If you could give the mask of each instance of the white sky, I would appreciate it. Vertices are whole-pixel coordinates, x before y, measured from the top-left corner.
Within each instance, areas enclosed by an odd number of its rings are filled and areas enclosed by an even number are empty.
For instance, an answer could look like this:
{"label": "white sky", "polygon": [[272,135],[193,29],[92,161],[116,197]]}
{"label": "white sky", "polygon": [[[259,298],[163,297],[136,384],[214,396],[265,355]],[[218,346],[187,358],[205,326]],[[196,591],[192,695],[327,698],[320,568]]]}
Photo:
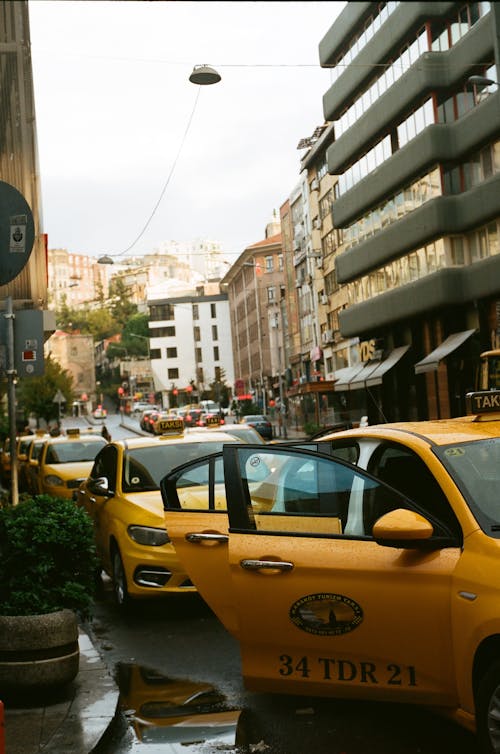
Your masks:
{"label": "white sky", "polygon": [[[220,243],[231,261],[247,246],[263,239],[266,225],[298,183],[301,152],[296,143],[323,123],[322,98],[330,84],[329,72],[319,67],[318,46],[346,2],[227,2],[141,1],[30,0],[29,6],[44,228],[51,247],[89,255],[120,254],[134,242],[148,221],[175,164],[175,168],[156,213],[141,238],[130,251],[130,255],[151,252],[164,241],[206,238]],[[200,88],[187,81],[194,64],[214,65],[223,78],[219,84]],[[185,137],[192,109],[195,113]]]}

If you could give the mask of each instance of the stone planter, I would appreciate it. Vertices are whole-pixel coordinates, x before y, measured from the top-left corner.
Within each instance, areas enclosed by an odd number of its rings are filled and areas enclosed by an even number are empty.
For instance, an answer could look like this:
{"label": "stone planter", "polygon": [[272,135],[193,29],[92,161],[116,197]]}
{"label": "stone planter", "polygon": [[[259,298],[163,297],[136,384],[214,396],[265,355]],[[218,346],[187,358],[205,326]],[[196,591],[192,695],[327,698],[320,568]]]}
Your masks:
{"label": "stone planter", "polygon": [[52,689],[66,685],[78,675],[79,663],[78,624],[76,614],[69,610],[62,610],[54,613],[28,616],[0,616],[0,687],[5,694],[14,694],[42,689]]}

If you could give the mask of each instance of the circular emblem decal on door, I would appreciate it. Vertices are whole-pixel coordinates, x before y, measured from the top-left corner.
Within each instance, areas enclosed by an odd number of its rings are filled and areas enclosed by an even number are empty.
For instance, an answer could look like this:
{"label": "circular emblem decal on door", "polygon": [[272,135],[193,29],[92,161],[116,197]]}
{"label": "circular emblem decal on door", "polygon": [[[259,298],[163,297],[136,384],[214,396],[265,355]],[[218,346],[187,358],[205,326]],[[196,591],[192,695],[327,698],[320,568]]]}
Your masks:
{"label": "circular emblem decal on door", "polygon": [[290,617],[293,623],[300,629],[312,634],[329,636],[346,634],[358,627],[363,622],[363,611],[359,604],[350,598],[343,595],[330,593],[319,593],[305,596],[295,602],[290,609]]}

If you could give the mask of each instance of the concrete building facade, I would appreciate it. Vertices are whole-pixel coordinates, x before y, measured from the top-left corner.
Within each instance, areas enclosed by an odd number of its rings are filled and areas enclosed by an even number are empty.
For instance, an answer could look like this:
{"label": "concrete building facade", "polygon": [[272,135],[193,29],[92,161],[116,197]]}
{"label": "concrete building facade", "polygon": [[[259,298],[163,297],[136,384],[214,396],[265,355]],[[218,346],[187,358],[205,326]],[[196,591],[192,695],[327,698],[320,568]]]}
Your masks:
{"label": "concrete building facade", "polygon": [[473,388],[479,353],[499,343],[500,267],[500,179],[499,4],[486,2],[349,2],[319,45],[321,65],[332,68],[334,81],[323,99],[325,120],[334,124],[335,137],[326,150],[328,172],[336,178],[331,216],[339,237],[335,263],[337,283],[346,290],[346,306],[337,311],[341,338],[359,338],[361,359],[340,369],[333,363],[336,388],[348,410],[362,406],[372,421],[445,417],[465,413],[464,394]]}

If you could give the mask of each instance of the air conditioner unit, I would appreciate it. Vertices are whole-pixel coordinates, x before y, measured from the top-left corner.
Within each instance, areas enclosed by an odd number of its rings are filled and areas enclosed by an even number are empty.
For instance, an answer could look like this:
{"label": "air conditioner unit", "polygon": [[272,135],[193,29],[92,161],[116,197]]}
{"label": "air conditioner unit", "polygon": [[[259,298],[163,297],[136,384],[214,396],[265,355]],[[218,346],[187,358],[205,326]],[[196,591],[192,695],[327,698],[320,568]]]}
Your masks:
{"label": "air conditioner unit", "polygon": [[322,337],[322,344],[326,344],[330,343],[333,339],[333,331],[331,330],[325,330],[322,334],[321,339]]}
{"label": "air conditioner unit", "polygon": [[329,300],[327,295],[323,294],[322,296],[321,294],[320,300],[321,304],[328,304]]}
{"label": "air conditioner unit", "polygon": [[323,259],[321,258],[320,257],[317,261],[317,265],[316,263],[317,268],[322,268],[323,266]]}
{"label": "air conditioner unit", "polygon": [[319,183],[317,179],[316,178],[311,181],[310,188],[311,191],[318,191],[319,189]]}

